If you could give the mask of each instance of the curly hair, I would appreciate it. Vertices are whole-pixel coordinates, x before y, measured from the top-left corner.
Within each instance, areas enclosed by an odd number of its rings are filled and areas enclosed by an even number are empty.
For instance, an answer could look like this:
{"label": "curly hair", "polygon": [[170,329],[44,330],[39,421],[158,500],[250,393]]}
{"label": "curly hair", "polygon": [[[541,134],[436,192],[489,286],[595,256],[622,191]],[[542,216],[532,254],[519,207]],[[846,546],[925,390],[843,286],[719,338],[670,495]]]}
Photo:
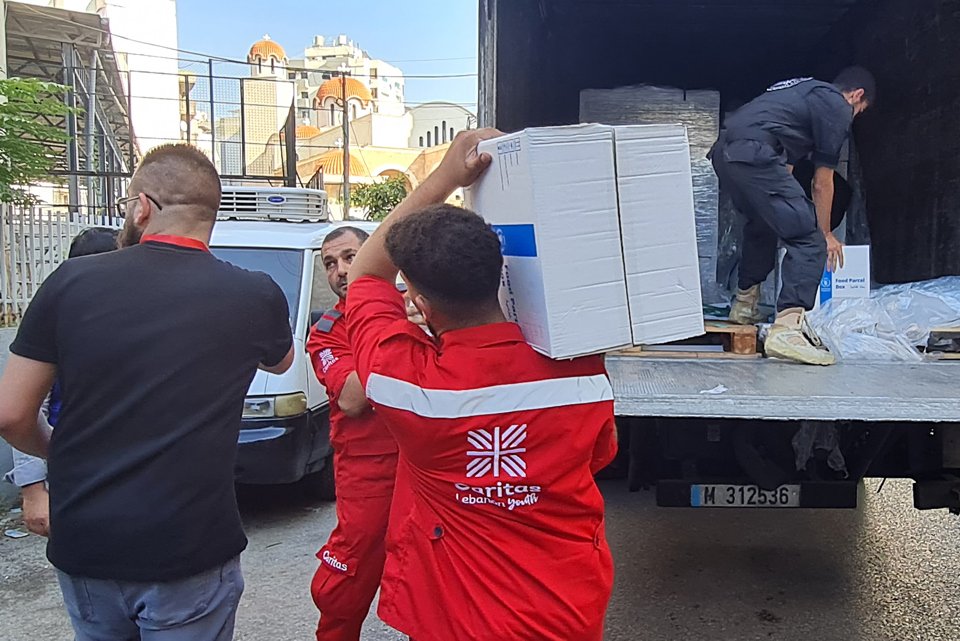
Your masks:
{"label": "curly hair", "polygon": [[75,237],[70,246],[68,258],[72,258],[110,252],[117,249],[118,230],[109,228],[99,227],[91,227],[82,231]]}
{"label": "curly hair", "polygon": [[491,227],[478,214],[452,205],[437,205],[410,215],[390,227],[386,240],[386,248],[394,263],[411,283],[427,297],[437,302],[452,313],[497,301],[503,263],[500,240]]}

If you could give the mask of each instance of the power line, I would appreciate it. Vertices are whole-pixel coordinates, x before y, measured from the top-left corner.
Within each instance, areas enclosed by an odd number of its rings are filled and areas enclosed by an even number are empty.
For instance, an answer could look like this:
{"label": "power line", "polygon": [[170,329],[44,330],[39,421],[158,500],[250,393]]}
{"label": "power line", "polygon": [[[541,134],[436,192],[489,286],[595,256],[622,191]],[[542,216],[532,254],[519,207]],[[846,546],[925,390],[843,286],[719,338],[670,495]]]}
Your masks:
{"label": "power line", "polygon": [[[252,64],[248,61],[232,59],[199,52],[192,51],[149,42],[110,32],[111,31],[89,26],[88,29],[116,38],[148,46],[208,59],[228,63],[247,65]],[[474,77],[479,74],[472,73],[468,74],[448,74],[403,76],[404,78],[421,79],[437,79]],[[28,10],[32,11],[45,18],[52,18],[57,21],[75,26],[78,23],[56,16],[49,16],[30,5],[22,5]],[[304,67],[295,67],[287,65],[283,68],[288,71],[321,71],[318,69],[312,69]],[[125,55],[139,56],[160,57],[155,55],[130,52],[124,52],[113,50],[117,53],[121,53]],[[171,59],[181,60],[172,56]]]}
{"label": "power line", "polygon": [[450,58],[415,59],[384,61],[391,64],[428,62],[435,62],[458,61],[468,60],[477,61],[475,55],[470,57]]}

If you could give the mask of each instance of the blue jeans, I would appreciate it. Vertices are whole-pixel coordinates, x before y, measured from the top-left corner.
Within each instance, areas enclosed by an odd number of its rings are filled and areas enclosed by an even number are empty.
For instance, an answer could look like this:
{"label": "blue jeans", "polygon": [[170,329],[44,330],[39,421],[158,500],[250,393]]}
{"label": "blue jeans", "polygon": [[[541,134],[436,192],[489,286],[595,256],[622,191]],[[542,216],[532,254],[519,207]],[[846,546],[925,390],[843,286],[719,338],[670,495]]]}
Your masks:
{"label": "blue jeans", "polygon": [[66,607],[78,641],[232,641],[236,611],[244,587],[239,556],[223,565],[182,580],[158,583],[145,583],[81,578],[57,572]]}

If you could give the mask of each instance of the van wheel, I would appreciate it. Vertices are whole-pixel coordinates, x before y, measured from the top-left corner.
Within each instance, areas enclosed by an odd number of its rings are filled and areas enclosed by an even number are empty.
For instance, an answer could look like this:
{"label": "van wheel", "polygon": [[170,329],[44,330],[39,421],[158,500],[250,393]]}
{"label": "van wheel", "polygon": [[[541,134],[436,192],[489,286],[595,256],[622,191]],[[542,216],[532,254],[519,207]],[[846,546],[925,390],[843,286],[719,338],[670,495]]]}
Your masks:
{"label": "van wheel", "polygon": [[324,467],[319,471],[305,476],[302,481],[303,486],[310,497],[318,500],[330,502],[336,500],[336,495],[333,454],[330,454],[324,461]]}

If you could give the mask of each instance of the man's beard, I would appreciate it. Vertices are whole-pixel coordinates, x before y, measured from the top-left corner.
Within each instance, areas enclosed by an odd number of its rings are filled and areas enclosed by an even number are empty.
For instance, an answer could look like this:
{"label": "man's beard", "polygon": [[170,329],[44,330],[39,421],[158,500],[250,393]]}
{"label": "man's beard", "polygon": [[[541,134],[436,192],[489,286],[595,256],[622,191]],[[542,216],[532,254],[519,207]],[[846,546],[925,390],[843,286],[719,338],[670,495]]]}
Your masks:
{"label": "man's beard", "polygon": [[335,294],[336,292],[340,299],[346,299],[347,295],[348,287],[348,281],[347,277],[337,281]]}
{"label": "man's beard", "polygon": [[123,248],[133,246],[139,244],[143,234],[142,230],[138,229],[130,219],[126,219],[122,228],[118,236],[118,247],[122,249]]}

